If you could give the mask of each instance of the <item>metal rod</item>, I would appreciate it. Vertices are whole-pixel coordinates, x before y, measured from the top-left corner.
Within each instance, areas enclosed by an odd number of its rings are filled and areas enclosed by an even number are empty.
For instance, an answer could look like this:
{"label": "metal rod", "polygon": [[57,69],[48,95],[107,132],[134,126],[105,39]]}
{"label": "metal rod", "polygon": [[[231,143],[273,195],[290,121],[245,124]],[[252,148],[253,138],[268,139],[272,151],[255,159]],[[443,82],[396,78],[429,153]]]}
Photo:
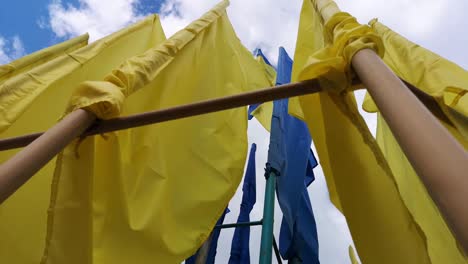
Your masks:
{"label": "metal rod", "polygon": [[431,197],[439,208],[447,223],[463,248],[468,252],[468,207],[466,203],[468,188],[468,153],[409,90],[393,73],[376,54],[373,50],[365,49],[358,52],[351,61],[354,69],[371,95],[401,148],[427,189]]}
{"label": "metal rod", "polygon": [[82,109],[79,109],[69,114],[61,121],[29,145],[7,161],[0,165],[0,205],[4,201],[46,164],[50,160],[67,145],[89,127],[95,120],[95,115]]}
{"label": "metal rod", "polygon": [[276,258],[278,264],[282,264],[282,260],[279,250],[277,242],[275,236],[273,236],[273,247]]}
{"label": "metal rod", "polygon": [[273,172],[271,172],[267,180],[265,190],[265,194],[263,216],[263,221],[261,237],[261,242],[259,264],[271,264],[272,260],[273,234],[274,212],[275,199],[276,179],[276,174]]}
{"label": "metal rod", "polygon": [[[318,80],[314,79],[297,83],[282,85],[240,94],[183,105],[155,111],[102,121],[96,123],[82,135],[83,137],[93,135],[152,124],[215,112],[269,101],[301,95],[319,92],[321,89]],[[5,150],[15,148],[23,147],[30,143],[43,133],[36,133],[28,135],[12,138],[0,140],[0,150]]]}
{"label": "metal rod", "polygon": [[[312,80],[297,83],[289,84],[237,95],[180,106],[139,114],[107,120],[100,120],[84,133],[83,137],[140,126],[158,123],[171,120],[218,111],[239,107],[251,104],[262,103],[268,101],[311,93],[320,92],[320,88],[318,82]],[[431,111],[436,116],[448,124],[452,123],[442,111],[435,99],[421,91],[421,90],[402,80],[407,84],[410,89]],[[27,145],[44,133],[40,132],[31,134],[0,140],[0,151],[5,150],[23,147]],[[354,83],[359,83],[359,80],[355,80]]]}
{"label": "metal rod", "polygon": [[235,223],[229,224],[216,225],[215,228],[221,229],[232,228],[238,227],[251,226],[255,226],[262,225],[263,221],[261,219],[260,221],[244,222]]}

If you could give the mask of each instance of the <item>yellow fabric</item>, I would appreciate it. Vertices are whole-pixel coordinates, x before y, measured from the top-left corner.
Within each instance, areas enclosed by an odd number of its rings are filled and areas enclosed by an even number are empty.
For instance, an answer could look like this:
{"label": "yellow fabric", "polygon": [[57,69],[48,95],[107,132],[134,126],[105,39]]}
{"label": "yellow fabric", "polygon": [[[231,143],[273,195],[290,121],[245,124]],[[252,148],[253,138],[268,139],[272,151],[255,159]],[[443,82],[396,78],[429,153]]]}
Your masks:
{"label": "yellow fabric", "polygon": [[350,258],[351,264],[359,264],[359,262],[356,257],[354,250],[352,246],[350,246],[348,247],[348,251]]}
{"label": "yellow fabric", "polygon": [[[457,131],[468,141],[468,72],[459,66],[439,56],[420,46],[409,41],[376,20],[372,20],[370,23],[372,27],[382,38],[385,43],[386,49],[384,59],[385,63],[401,78],[418,88],[425,93],[435,98],[441,108],[454,125]],[[365,110],[373,112],[378,110],[368,94],[367,96],[363,106]]]}
{"label": "yellow fabric", "polygon": [[391,171],[379,148],[358,111],[350,83],[352,75],[349,71],[349,64],[353,54],[361,48],[376,48],[379,54],[383,55],[382,43],[372,30],[355,22],[349,15],[344,13],[328,14],[329,19],[324,24],[313,0],[304,0],[302,9],[292,75],[293,82],[318,77],[325,92],[300,97],[290,101],[290,112],[305,119],[311,133],[327,182],[332,200],[343,213],[347,220],[356,248],[363,263],[430,263],[427,251],[425,238],[403,202]]}
{"label": "yellow fabric", "polygon": [[27,71],[37,66],[53,59],[66,53],[69,53],[87,45],[89,37],[88,34],[85,34],[74,38],[44,49],[28,55],[4,65],[0,65],[0,84],[6,80],[14,76]]}
{"label": "yellow fabric", "polygon": [[[271,102],[265,102],[257,107],[251,114],[254,116],[267,131],[270,131],[271,124],[271,120],[273,109],[273,103]],[[275,86],[276,78],[276,70],[265,62],[262,56],[257,56],[257,61],[263,66],[264,70],[265,73],[269,81],[269,86],[271,87]]]}
{"label": "yellow fabric", "polygon": [[[247,115],[245,107],[106,134],[102,137],[87,138],[81,144],[77,156],[74,146],[69,146],[59,156],[54,181],[49,234],[45,263],[179,263],[196,251],[209,234],[233,195],[242,177],[247,150]],[[247,91],[268,86],[268,81],[261,66],[241,44],[234,32],[225,11],[228,1],[223,1],[219,5],[156,48],[130,59],[100,82],[86,82],[77,90],[72,100],[70,109],[86,107],[104,118],[117,114],[125,115],[139,113]],[[120,98],[123,94],[125,98],[122,105],[120,100],[106,100],[107,96]],[[103,91],[106,95],[97,95],[95,91]]]}
{"label": "yellow fabric", "polygon": [[[386,49],[384,60],[389,67],[399,76],[427,94],[434,97],[455,126],[441,122],[462,145],[468,150],[468,139],[463,137],[463,129],[468,128],[461,122],[456,121],[466,119],[468,111],[468,105],[463,102],[468,86],[468,73],[460,67],[405,39],[374,19],[371,24],[378,34],[382,36]],[[459,251],[456,241],[443,219],[438,209],[428,194],[426,189],[413,169],[393,136],[391,131],[380,114],[378,114],[377,141],[383,152],[394,174],[401,196],[416,222],[420,226],[426,237],[428,250],[432,263],[468,263],[468,259]],[[374,112],[379,111],[368,94],[363,105],[366,110]],[[466,112],[458,118],[453,112],[455,108],[459,109],[460,114]],[[464,87],[465,89],[454,89],[455,86]],[[459,102],[455,97],[459,94]]]}
{"label": "yellow fabric", "polygon": [[[379,113],[377,127],[377,140],[394,174],[402,197],[406,205],[426,236],[428,250],[432,263],[468,263],[468,259],[465,258],[457,246],[457,242],[442,218],[438,209],[428,194],[426,189],[408,161],[392,134],[388,126]],[[468,142],[465,141],[465,148],[468,149]]]}
{"label": "yellow fabric", "polygon": [[[0,84],[0,134],[2,138],[12,137],[34,132],[44,131],[51,127],[62,116],[74,87],[81,82],[88,80],[99,80],[128,57],[141,53],[165,39],[158,17],[153,15],[142,21],[125,29],[77,50],[72,51],[72,46],[59,48],[53,47],[45,50],[45,54],[38,53],[34,55],[38,60],[30,60],[38,63],[33,67],[11,77]],[[47,209],[49,202],[51,182],[55,161],[51,161],[4,203],[0,207],[0,259],[0,263],[39,263],[44,249],[46,227]],[[0,151],[0,163],[5,161],[19,150]],[[51,54],[51,49],[61,54]]]}

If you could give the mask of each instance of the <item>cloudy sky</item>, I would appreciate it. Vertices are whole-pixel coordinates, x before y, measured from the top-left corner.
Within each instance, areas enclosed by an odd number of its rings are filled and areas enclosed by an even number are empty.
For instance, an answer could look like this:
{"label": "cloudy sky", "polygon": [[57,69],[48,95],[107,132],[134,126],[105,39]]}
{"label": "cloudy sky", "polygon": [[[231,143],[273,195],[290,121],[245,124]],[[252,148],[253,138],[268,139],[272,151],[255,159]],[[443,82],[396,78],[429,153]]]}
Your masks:
{"label": "cloudy sky", "polygon": [[[17,0],[4,2],[0,11],[0,65],[7,62],[82,33],[89,32],[91,40],[95,40],[121,28],[151,13],[160,13],[163,27],[168,37],[212,7],[219,0],[52,0]],[[371,19],[377,17],[382,22],[413,41],[447,58],[468,70],[468,53],[465,49],[468,45],[468,23],[464,17],[468,4],[467,0],[395,0],[391,1],[379,0],[337,0],[341,9],[355,15],[361,23],[366,23]],[[300,9],[302,0],[231,0],[231,5],[228,9],[228,14],[239,37],[245,46],[251,50],[260,47],[274,64],[276,62],[278,46],[284,46],[293,58]],[[320,246],[320,256],[322,263],[349,263],[347,249],[352,242],[344,219],[329,201],[325,183],[320,167],[315,170],[317,179],[309,189],[318,227]],[[249,140],[258,144],[257,157],[257,203],[251,215],[252,220],[261,219],[264,190],[263,167],[266,160],[268,141],[268,133],[254,120],[249,123]],[[233,230],[223,230],[219,243],[217,263],[227,263]],[[260,227],[252,227],[251,254],[252,263],[257,263],[260,239]],[[231,212],[227,216],[225,222],[235,222],[238,214],[241,195],[240,190],[230,203]],[[281,214],[278,206],[276,209],[275,235],[278,237]],[[372,130],[375,126],[375,117],[366,114],[366,120]]]}

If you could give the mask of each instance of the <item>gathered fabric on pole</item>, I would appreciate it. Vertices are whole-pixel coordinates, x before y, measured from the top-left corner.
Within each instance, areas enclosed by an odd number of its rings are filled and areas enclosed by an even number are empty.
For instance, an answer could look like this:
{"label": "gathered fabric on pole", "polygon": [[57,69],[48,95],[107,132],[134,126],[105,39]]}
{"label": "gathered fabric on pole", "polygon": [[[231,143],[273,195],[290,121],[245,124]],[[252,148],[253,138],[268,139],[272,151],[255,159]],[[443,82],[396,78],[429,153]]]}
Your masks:
{"label": "gathered fabric on pole", "polygon": [[324,173],[332,202],[338,207],[345,216],[359,256],[363,263],[431,263],[428,251],[426,237],[404,202],[392,171],[380,148],[370,132],[363,118],[359,113],[353,91],[361,86],[352,86],[353,73],[350,62],[355,53],[363,49],[373,49],[378,55],[383,56],[385,50],[382,40],[373,29],[365,25],[360,25],[349,13],[341,12],[333,1],[303,0],[293,67],[292,81],[297,81],[315,78],[319,78],[323,91],[317,94],[302,96],[290,99],[289,104],[290,113],[304,120],[307,124],[317,150],[319,160]]}
{"label": "gathered fabric on pole", "polygon": [[[247,108],[236,108],[219,112],[109,133],[99,137],[89,137],[65,149],[58,157],[53,183],[47,242],[43,263],[161,263],[180,263],[196,252],[208,237],[234,194],[242,178],[247,150]],[[115,116],[135,114],[244,92],[268,86],[268,81],[261,66],[241,43],[235,34],[225,9],[230,2],[224,1],[156,47],[129,59],[110,73],[101,81],[84,82],[74,91],[67,111],[84,108],[105,119]]]}

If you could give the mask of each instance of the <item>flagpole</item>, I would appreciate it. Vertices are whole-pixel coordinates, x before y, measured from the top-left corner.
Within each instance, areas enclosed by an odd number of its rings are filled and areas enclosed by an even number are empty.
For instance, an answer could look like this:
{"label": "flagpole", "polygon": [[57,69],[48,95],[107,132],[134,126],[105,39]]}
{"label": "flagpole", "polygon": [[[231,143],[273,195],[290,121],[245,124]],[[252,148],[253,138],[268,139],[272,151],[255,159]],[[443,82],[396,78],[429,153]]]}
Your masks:
{"label": "flagpole", "polygon": [[[91,126],[96,118],[93,113],[80,109],[71,113],[45,133],[34,134],[0,141],[0,150],[8,149],[28,145],[25,148],[7,161],[0,165],[0,205],[57,154],[77,137],[81,135],[83,137],[123,129],[147,125],[225,110],[257,103],[261,103],[278,99],[305,94],[320,92],[320,86],[317,79],[306,81],[248,92],[174,107],[141,114],[98,122]],[[89,127],[91,128],[84,132]]]}
{"label": "flagpole", "polygon": [[263,215],[263,223],[262,227],[261,240],[260,255],[259,264],[271,264],[272,262],[273,233],[274,212],[276,181],[277,176],[275,171],[267,171],[267,180],[265,190],[264,206]]}
{"label": "flagpole", "polygon": [[[427,189],[429,194],[439,208],[447,223],[463,248],[468,252],[468,208],[466,204],[468,189],[468,153],[410,91],[396,75],[391,71],[374,51],[369,49],[363,49],[355,54],[352,60],[352,66],[362,82],[369,92],[400,146],[408,159]],[[335,14],[340,11],[336,4],[331,0],[316,0],[318,10],[320,10],[324,21],[328,21]]]}
{"label": "flagpole", "polygon": [[[95,120],[96,116],[90,112],[82,109],[78,109],[65,117],[64,119],[18,153],[7,161],[0,165],[0,204],[5,200],[27,181],[48,162],[67,145],[86,130]],[[35,199],[33,196],[31,199]]]}
{"label": "flagpole", "polygon": [[408,159],[427,189],[431,197],[437,205],[454,234],[468,253],[468,208],[466,204],[468,189],[468,153],[463,148],[437,120],[404,85],[372,50],[366,49],[358,52],[353,58],[352,63],[355,70],[373,98],[381,113]]}

